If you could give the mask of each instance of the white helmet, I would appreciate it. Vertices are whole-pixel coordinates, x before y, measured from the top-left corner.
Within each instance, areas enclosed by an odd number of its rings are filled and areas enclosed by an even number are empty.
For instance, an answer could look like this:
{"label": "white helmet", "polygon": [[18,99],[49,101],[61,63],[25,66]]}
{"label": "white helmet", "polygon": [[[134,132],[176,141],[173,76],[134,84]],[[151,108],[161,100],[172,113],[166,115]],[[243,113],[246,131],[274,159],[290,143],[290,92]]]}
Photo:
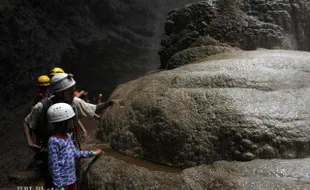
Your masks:
{"label": "white helmet", "polygon": [[47,110],[47,119],[49,123],[55,123],[63,121],[70,119],[75,116],[75,113],[73,109],[69,104],[65,103],[57,103],[53,105]]}
{"label": "white helmet", "polygon": [[51,88],[53,92],[58,92],[63,91],[75,85],[76,83],[74,79],[73,80],[73,75],[65,73],[58,73],[54,76],[53,76],[50,82],[51,84]]}

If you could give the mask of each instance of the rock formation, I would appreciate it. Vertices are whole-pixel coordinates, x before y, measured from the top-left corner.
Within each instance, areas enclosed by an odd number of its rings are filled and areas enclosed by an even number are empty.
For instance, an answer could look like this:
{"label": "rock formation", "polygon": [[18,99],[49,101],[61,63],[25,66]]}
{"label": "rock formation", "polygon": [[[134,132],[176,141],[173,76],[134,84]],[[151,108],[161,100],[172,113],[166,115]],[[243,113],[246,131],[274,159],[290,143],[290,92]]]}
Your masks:
{"label": "rock formation", "polygon": [[126,164],[122,161],[109,157],[102,156],[98,159],[83,160],[82,165],[82,173],[81,178],[83,182],[82,186],[90,190],[105,189],[152,189],[175,190],[201,190],[210,189],[233,190],[281,189],[289,190],[292,189],[310,189],[309,172],[309,159],[287,160],[257,160],[249,162],[234,162],[220,161],[210,165],[203,165],[186,169],[182,173],[178,174],[155,171],[150,171],[144,168]]}
{"label": "rock formation", "polygon": [[111,138],[111,144],[114,149],[126,154],[143,158],[168,165],[185,167],[222,160],[252,160],[256,158],[300,158],[309,156],[310,131],[309,127],[310,101],[309,96],[310,72],[310,53],[305,52],[278,50],[259,50],[247,52],[240,51],[224,55],[224,59],[206,61],[199,63],[187,65],[179,68],[150,75],[131,81],[120,86],[113,92],[112,97],[125,99],[127,104],[123,108],[115,106],[104,113],[101,123],[101,139]]}
{"label": "rock formation", "polygon": [[[230,49],[224,48],[215,50],[208,48],[210,43],[198,43],[198,47],[192,48],[192,44],[194,44],[202,38],[206,38],[238,48],[245,50],[253,50],[257,48],[282,49],[310,50],[309,36],[310,32],[309,26],[310,22],[310,5],[308,1],[302,0],[285,1],[281,0],[273,1],[261,1],[253,0],[249,1],[243,0],[209,0],[191,4],[181,8],[170,11],[165,26],[165,35],[161,43],[162,47],[159,53],[161,57],[161,68],[172,69],[182,65],[190,63],[194,60],[196,61],[204,57],[220,52],[226,52]],[[182,61],[177,64],[175,60],[179,60],[182,56]]]}

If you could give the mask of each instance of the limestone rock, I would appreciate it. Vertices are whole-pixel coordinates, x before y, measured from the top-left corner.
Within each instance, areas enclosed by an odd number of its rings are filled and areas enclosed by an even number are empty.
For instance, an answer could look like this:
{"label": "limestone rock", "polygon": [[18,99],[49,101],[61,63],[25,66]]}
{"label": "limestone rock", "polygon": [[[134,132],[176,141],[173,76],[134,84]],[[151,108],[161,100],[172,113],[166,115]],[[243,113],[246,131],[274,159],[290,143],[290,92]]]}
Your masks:
{"label": "limestone rock", "polygon": [[[196,57],[195,49],[187,49],[201,37],[208,36],[226,44],[246,50],[253,50],[257,48],[282,49],[310,50],[309,42],[310,6],[309,2],[304,0],[284,1],[286,0],[268,1],[262,1],[252,0],[248,1],[242,0],[208,0],[190,4],[182,8],[175,9],[168,14],[165,30],[165,35],[161,42],[162,47],[159,52],[161,59],[161,68],[174,68],[175,62],[173,58],[177,53],[180,58],[183,51],[183,57],[187,57],[190,53],[192,57]],[[197,54],[198,59],[201,54]]]}
{"label": "limestone rock", "polygon": [[83,188],[92,190],[103,189],[161,189],[165,190],[176,189],[197,190],[214,189],[229,190],[233,189],[238,190],[276,189],[282,189],[286,190],[295,189],[310,189],[309,170],[309,159],[287,160],[256,160],[248,162],[236,162],[218,161],[211,165],[203,165],[186,169],[179,174],[151,171],[144,168],[128,164],[108,156],[102,156],[96,159],[87,159],[82,161],[81,179]]}
{"label": "limestone rock", "polygon": [[310,53],[294,51],[274,50],[261,50],[250,52],[237,52],[226,55],[225,59],[215,60],[210,60],[199,63],[187,65],[176,69],[149,75],[129,82],[119,86],[113,93],[111,98],[121,98],[126,100],[126,105],[122,107],[114,106],[107,110],[101,119],[101,135],[110,137],[112,147],[122,153],[147,159],[163,164],[184,167],[213,162],[219,160],[250,160],[256,158],[300,158],[309,156],[310,131],[309,126],[309,91],[310,77],[308,73],[310,69]]}

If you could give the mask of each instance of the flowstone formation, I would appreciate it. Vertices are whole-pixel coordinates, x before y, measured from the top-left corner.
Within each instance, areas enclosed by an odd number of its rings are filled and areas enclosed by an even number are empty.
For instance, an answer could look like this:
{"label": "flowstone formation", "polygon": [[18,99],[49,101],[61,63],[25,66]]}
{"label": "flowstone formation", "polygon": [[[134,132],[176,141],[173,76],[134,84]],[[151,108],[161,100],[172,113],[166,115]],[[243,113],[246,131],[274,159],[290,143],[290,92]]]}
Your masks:
{"label": "flowstone formation", "polygon": [[[191,4],[184,7],[170,11],[165,26],[165,34],[161,43],[162,46],[159,52],[161,59],[161,68],[166,69],[172,69],[201,59],[220,52],[229,52],[239,48],[245,50],[255,50],[256,48],[279,49],[310,50],[309,40],[310,32],[309,26],[310,22],[310,2],[303,0],[298,0],[288,1],[284,0],[270,1],[246,0],[239,0],[235,1],[231,0],[210,0]],[[209,44],[211,40],[214,44]],[[223,44],[226,44],[225,48],[223,48]]]}
{"label": "flowstone formation", "polygon": [[150,75],[129,82],[119,86],[113,93],[111,98],[120,98],[126,100],[125,108],[115,106],[106,111],[101,120],[101,139],[110,138],[112,147],[122,153],[143,158],[168,165],[184,167],[213,162],[219,160],[252,160],[256,158],[300,158],[309,156],[310,129],[309,128],[310,100],[308,95],[310,91],[310,53],[305,52],[278,50],[242,51],[224,55],[225,59],[211,60],[184,66],[179,68]]}

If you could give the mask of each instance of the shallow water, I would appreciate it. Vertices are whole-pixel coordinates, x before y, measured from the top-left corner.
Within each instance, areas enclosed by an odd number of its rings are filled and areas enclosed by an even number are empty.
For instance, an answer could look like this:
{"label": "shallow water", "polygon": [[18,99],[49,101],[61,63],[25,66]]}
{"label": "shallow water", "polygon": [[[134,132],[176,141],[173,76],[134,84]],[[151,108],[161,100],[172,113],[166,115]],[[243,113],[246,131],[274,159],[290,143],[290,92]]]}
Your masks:
{"label": "shallow water", "polygon": [[[148,169],[151,171],[163,171],[169,173],[181,173],[182,169],[180,168],[172,167],[152,162],[152,161],[145,160],[143,159],[137,158],[120,153],[117,151],[111,148],[109,144],[105,144],[100,142],[99,140],[91,140],[86,145],[85,144],[83,149],[88,149],[88,147],[90,147],[94,148],[94,147],[102,149],[104,151],[106,156],[110,156],[115,158],[119,160],[122,160],[129,164],[133,164],[137,166],[143,167]],[[94,138],[97,127],[97,124],[95,120],[84,119],[82,121],[85,126],[86,129],[90,135],[92,139]]]}

